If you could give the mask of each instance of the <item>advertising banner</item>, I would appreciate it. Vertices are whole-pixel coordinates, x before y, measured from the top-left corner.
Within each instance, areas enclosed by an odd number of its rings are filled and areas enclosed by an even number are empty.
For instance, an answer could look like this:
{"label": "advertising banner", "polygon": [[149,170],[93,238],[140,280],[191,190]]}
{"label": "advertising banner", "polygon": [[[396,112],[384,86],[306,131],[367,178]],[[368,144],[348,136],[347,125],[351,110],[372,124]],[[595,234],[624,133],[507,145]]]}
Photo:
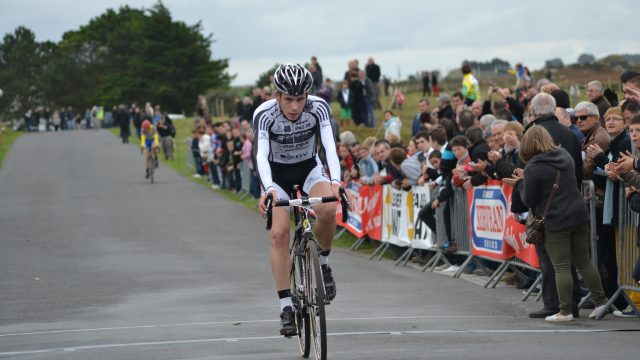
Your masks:
{"label": "advertising banner", "polygon": [[511,258],[514,254],[513,249],[506,244],[504,237],[507,217],[509,213],[509,205],[500,182],[490,180],[487,184],[473,188],[467,195],[469,207],[469,218],[471,222],[470,231],[473,254],[502,260]]}
{"label": "advertising banner", "polygon": [[425,223],[418,219],[418,214],[420,210],[430,202],[430,191],[428,187],[424,186],[414,186],[408,196],[412,196],[413,214],[413,231],[414,235],[412,240],[411,247],[418,249],[429,249],[433,247],[435,243],[435,235]]}
{"label": "advertising banner", "polygon": [[395,189],[387,185],[383,187],[383,215],[382,240],[398,246],[408,246],[413,236],[413,223],[408,219],[413,219],[413,211],[412,198],[408,196],[408,192]]}

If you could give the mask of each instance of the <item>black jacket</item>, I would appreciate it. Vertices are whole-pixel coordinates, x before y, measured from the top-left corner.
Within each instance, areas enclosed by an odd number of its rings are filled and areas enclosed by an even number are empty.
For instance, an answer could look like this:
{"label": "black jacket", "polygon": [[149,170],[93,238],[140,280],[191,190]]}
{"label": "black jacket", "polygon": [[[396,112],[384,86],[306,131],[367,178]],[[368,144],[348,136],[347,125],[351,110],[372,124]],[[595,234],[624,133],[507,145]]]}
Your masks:
{"label": "black jacket", "polygon": [[450,119],[455,120],[455,114],[450,104],[449,104],[443,108],[440,110],[439,110],[437,114],[439,119],[446,118]]}
{"label": "black jacket", "polygon": [[581,188],[583,178],[582,149],[577,139],[573,134],[566,126],[562,125],[554,115],[543,117],[544,118],[539,118],[527,125],[525,132],[533,125],[539,125],[546,129],[549,132],[555,143],[566,150],[574,161],[575,177],[577,183],[577,187]]}
{"label": "black jacket", "polygon": [[[469,153],[473,162],[477,163],[479,160],[488,161],[488,152],[491,150],[485,140],[480,141],[482,142],[476,144],[469,148]],[[470,179],[471,186],[477,186],[484,184],[489,178],[481,173],[473,173]]]}
{"label": "black jacket", "polygon": [[549,208],[545,223],[545,228],[553,233],[568,229],[581,224],[589,223],[589,216],[581,192],[575,185],[575,167],[570,155],[564,148],[558,148],[553,150],[538,154],[532,157],[525,167],[523,179],[515,185],[525,205],[532,209],[535,215],[542,215],[555,180],[557,171],[560,171],[559,187]]}

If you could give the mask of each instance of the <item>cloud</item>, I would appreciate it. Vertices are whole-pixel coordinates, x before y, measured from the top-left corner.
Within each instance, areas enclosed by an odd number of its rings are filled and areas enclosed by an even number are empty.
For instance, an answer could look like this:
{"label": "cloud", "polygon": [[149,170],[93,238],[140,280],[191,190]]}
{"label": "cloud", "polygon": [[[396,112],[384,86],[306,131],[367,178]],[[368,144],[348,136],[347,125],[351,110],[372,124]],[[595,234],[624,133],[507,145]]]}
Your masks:
{"label": "cloud", "polygon": [[[500,57],[512,63],[523,61],[535,68],[542,66],[548,58],[561,57],[565,63],[574,62],[581,52],[590,52],[599,57],[612,53],[634,53],[638,48],[635,14],[640,10],[640,3],[634,0],[603,2],[596,0],[542,0],[534,2],[515,2],[511,0],[493,0],[471,3],[461,0],[450,0],[443,2],[399,0],[356,0],[352,1],[326,0],[315,2],[288,0],[263,1],[259,0],[163,0],[175,19],[192,25],[200,21],[206,34],[213,33],[213,57],[230,59],[230,72],[238,75],[233,84],[252,84],[262,72],[277,62],[307,62],[311,55],[319,56],[325,75],[341,78],[348,59],[357,58],[363,61],[369,56],[374,56],[388,75],[396,77],[399,68],[403,76],[424,69],[446,70],[458,67],[463,59],[484,60]],[[154,6],[157,0],[113,0],[93,1],[71,0],[27,0],[15,1],[1,0],[0,33],[12,32],[19,24],[33,29],[38,40],[59,41],[65,31],[77,29],[109,8],[117,8],[125,4],[135,8]]]}

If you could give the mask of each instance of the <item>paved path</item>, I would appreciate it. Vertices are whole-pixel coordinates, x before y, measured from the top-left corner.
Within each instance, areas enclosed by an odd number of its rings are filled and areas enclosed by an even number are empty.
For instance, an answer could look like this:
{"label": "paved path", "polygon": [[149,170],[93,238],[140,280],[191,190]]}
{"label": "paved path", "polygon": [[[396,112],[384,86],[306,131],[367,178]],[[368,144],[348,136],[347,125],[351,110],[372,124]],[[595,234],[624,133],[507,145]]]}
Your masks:
{"label": "paved path", "polygon": [[[124,146],[108,132],[74,132],[27,134],[19,139],[8,156],[0,175],[0,358],[31,359],[299,359],[294,341],[277,336],[279,311],[268,264],[268,239],[256,212],[239,206],[161,166],[156,174],[157,182],[150,185],[143,177],[142,158],[133,146]],[[488,290],[467,281],[438,274],[422,273],[413,268],[393,267],[390,261],[373,262],[344,250],[335,250],[330,256],[338,286],[338,297],[328,309],[329,359],[628,359],[637,357],[639,320],[619,320],[610,316],[601,321],[582,319],[569,324],[548,324],[525,316],[539,304],[519,302],[520,292],[508,286]]]}

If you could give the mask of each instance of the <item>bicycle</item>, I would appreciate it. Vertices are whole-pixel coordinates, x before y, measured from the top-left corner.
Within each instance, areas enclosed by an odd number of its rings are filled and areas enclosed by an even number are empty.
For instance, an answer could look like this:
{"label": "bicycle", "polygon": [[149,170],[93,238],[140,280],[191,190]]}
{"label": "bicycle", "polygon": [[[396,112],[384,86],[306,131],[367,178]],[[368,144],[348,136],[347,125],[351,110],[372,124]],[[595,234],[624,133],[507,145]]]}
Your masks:
{"label": "bicycle", "polygon": [[149,168],[148,167],[150,183],[153,184],[154,182],[154,174],[155,170],[158,166],[158,157],[155,151],[151,150],[149,151],[151,151],[150,155]]}
{"label": "bicycle", "polygon": [[[273,195],[268,195],[265,201],[267,222],[267,230],[271,230],[272,216],[272,207],[287,206],[292,207],[294,216],[294,235],[290,244],[291,270],[291,294],[296,322],[299,350],[302,357],[306,358],[310,355],[312,337],[316,360],[327,360],[327,340],[325,306],[329,302],[325,300],[325,290],[318,252],[319,245],[312,232],[312,219],[309,213],[314,205],[339,201],[335,196],[323,197],[308,197],[299,195],[298,186],[296,186],[291,200],[280,200],[273,202]],[[349,206],[348,200],[344,189],[340,187],[340,200],[342,208],[342,221],[346,222]]]}

